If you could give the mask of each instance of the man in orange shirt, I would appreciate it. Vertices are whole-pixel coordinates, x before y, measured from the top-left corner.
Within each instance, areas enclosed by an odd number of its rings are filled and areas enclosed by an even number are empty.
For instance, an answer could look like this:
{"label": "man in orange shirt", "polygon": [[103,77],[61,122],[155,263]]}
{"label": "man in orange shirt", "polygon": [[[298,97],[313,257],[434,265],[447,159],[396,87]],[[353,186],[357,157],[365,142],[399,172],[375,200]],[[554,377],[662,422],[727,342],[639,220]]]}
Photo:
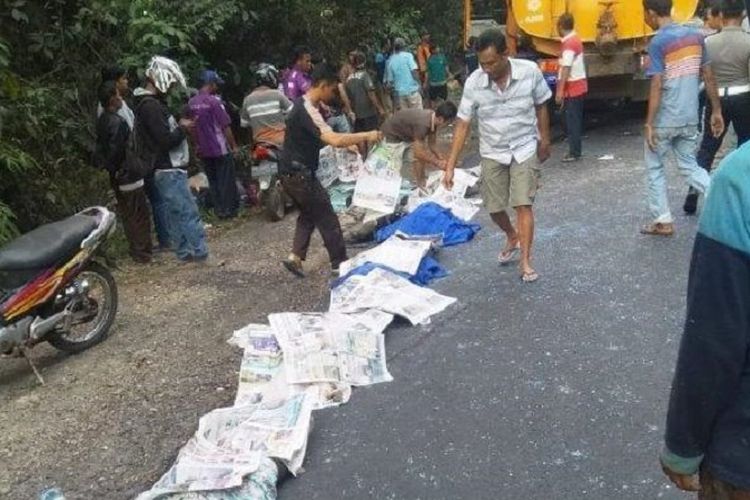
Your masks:
{"label": "man in orange shirt", "polygon": [[561,161],[566,162],[573,162],[579,160],[582,154],[581,138],[583,129],[583,111],[584,97],[588,90],[583,51],[583,45],[581,40],[574,30],[575,23],[573,16],[569,13],[565,13],[559,18],[557,27],[562,40],[560,64],[560,72],[557,85],[556,96],[556,103],[563,108],[570,152]]}
{"label": "man in orange shirt", "polygon": [[421,37],[421,42],[418,46],[417,51],[417,62],[420,76],[421,84],[426,86],[427,62],[431,54],[431,36],[428,32],[424,32]]}

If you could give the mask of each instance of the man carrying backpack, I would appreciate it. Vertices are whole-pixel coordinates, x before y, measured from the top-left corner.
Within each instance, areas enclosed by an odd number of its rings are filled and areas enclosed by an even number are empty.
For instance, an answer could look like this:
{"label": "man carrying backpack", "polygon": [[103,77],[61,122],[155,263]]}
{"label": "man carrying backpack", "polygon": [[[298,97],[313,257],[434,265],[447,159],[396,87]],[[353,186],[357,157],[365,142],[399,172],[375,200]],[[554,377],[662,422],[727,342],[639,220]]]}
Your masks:
{"label": "man carrying backpack", "polygon": [[149,208],[145,191],[143,177],[125,167],[131,131],[128,122],[119,114],[124,102],[115,81],[105,81],[100,87],[98,98],[102,111],[96,123],[97,140],[95,157],[98,165],[108,171],[112,188],[117,201],[117,207],[129,245],[129,252],[134,261],[141,263],[149,263],[152,258],[151,225]]}

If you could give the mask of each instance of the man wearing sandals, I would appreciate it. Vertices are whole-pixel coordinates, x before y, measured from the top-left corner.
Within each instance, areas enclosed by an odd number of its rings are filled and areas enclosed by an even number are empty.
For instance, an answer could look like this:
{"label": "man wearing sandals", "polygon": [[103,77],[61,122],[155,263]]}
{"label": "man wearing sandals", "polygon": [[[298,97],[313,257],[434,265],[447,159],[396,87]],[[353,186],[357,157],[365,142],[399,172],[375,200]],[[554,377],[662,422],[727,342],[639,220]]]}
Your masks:
{"label": "man wearing sandals", "polygon": [[[454,169],[468,134],[471,119],[475,113],[478,119],[480,135],[480,152],[482,159],[481,190],[483,201],[493,220],[507,235],[506,243],[498,258],[500,264],[508,264],[521,252],[519,267],[523,282],[535,282],[539,277],[531,265],[531,253],[534,231],[533,201],[539,185],[540,165],[550,157],[549,115],[546,103],[552,96],[539,68],[532,62],[509,58],[504,34],[501,30],[491,29],[481,34],[478,40],[478,57],[482,71],[476,71],[466,81],[456,124],[452,149],[445,171],[443,183],[449,190],[453,184]],[[513,225],[506,211],[511,207],[515,210],[517,217],[517,229]]]}
{"label": "man wearing sandals", "polygon": [[716,138],[722,135],[724,126],[716,82],[708,61],[703,36],[698,30],[674,23],[671,17],[672,0],[643,0],[645,22],[653,29],[658,31],[651,41],[648,49],[650,62],[647,73],[651,78],[651,85],[647,118],[645,126],[645,162],[648,179],[648,204],[654,220],[640,230],[644,235],[671,236],[674,232],[673,218],[669,207],[664,163],[670,151],[674,153],[680,172],[687,178],[689,185],[702,195],[708,189],[710,182],[709,174],[697,164],[695,151],[697,143],[699,118],[698,114],[699,84],[702,76],[712,111],[710,121],[711,131]]}

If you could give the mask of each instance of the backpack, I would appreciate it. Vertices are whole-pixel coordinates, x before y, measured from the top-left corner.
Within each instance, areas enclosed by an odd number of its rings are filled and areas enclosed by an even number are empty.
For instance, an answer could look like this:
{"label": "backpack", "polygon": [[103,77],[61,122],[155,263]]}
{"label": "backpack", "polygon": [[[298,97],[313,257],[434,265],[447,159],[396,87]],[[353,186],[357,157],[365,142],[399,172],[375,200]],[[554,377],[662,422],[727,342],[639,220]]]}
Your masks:
{"label": "backpack", "polygon": [[123,166],[124,174],[131,179],[142,179],[152,174],[154,170],[154,162],[145,151],[142,140],[140,136],[139,125],[138,110],[145,100],[145,97],[138,105],[135,111],[135,117],[133,129],[129,135],[126,147],[125,158]]}

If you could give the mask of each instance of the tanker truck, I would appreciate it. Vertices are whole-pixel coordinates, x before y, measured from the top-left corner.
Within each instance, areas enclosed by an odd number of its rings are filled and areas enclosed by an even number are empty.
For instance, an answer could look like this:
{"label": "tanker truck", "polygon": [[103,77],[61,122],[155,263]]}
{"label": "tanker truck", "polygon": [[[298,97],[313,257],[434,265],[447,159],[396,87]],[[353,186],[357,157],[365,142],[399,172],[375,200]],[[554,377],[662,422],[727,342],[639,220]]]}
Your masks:
{"label": "tanker truck", "polygon": [[[561,42],[556,29],[557,21],[563,13],[570,12],[575,18],[575,29],[584,43],[585,62],[589,81],[589,98],[618,99],[641,101],[648,98],[648,82],[644,75],[647,62],[646,49],[653,32],[645,23],[642,0],[499,0],[488,9],[488,1],[464,0],[464,34],[466,43],[470,36],[477,36],[482,29],[496,25],[505,30],[509,53],[513,56],[536,60],[549,84],[554,87],[557,77]],[[693,19],[698,8],[699,0],[673,0],[673,16],[676,22],[683,23]]]}

